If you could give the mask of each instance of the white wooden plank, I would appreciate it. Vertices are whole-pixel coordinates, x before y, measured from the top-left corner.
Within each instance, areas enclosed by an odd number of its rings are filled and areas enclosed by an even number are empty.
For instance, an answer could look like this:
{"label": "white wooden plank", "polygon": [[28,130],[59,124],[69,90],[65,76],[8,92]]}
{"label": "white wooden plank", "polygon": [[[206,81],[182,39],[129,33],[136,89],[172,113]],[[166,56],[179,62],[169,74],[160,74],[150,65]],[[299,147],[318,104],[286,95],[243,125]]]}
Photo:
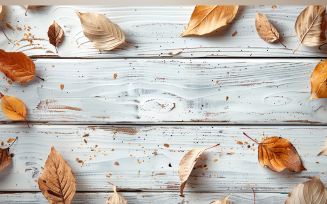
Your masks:
{"label": "white wooden plank", "polygon": [[[128,7],[106,6],[50,6],[29,10],[28,15],[24,17],[25,9],[20,6],[5,6],[0,16],[1,26],[13,43],[9,43],[5,37],[1,34],[0,47],[8,51],[21,51],[30,56],[37,55],[56,55],[55,48],[48,42],[47,32],[54,19],[65,30],[65,38],[58,50],[59,57],[88,57],[92,58],[135,57],[148,57],[171,56],[169,53],[183,52],[175,57],[219,57],[327,57],[327,45],[320,50],[316,47],[309,47],[302,45],[298,51],[293,54],[299,43],[294,27],[297,17],[307,6],[278,6],[274,9],[270,6],[256,6],[257,10],[267,16],[280,33],[280,38],[287,48],[278,43],[268,44],[258,36],[255,26],[256,11],[250,6],[241,6],[234,20],[228,25],[207,36],[179,37],[187,25],[195,6],[132,6]],[[140,47],[136,48],[124,44],[112,51],[102,51],[96,50],[84,35],[78,18],[74,10],[82,12],[95,12],[104,14],[111,20],[122,28],[126,35],[126,41]],[[30,33],[37,38],[41,38],[46,40],[34,40],[32,45],[27,41],[19,41],[25,38],[24,33]],[[9,29],[4,25],[8,23],[14,27],[15,31]],[[24,30],[24,26],[31,27],[30,31]],[[237,36],[231,37],[233,32],[237,30]],[[18,32],[17,27],[23,28]]]}
{"label": "white wooden plank", "polygon": [[[175,192],[164,193],[150,192],[133,193],[127,192],[118,192],[126,198],[129,204],[145,203],[158,204],[189,204],[187,203],[196,204],[208,204],[214,201],[224,197],[228,195],[232,195],[229,198],[232,204],[242,203],[245,204],[253,204],[254,198],[253,193],[237,193],[233,194],[221,193],[186,193],[185,198],[179,197],[179,194]],[[41,193],[13,193],[9,194],[3,193],[5,194],[0,194],[0,199],[3,203],[10,204],[28,203],[39,204],[49,203],[48,202]],[[76,193],[72,201],[72,204],[90,204],[99,203],[97,204],[105,203],[108,198],[113,193]],[[288,194],[270,193],[256,193],[256,203],[265,204],[280,204],[284,202]]]}
{"label": "white wooden plank", "polygon": [[[327,184],[326,168],[327,164],[325,156],[316,156],[322,149],[325,143],[327,127],[321,126],[314,127],[284,126],[275,127],[263,126],[233,126],[227,127],[217,126],[80,126],[34,125],[29,129],[22,125],[1,125],[0,140],[6,144],[8,138],[19,137],[18,141],[13,145],[10,151],[15,154],[12,163],[0,173],[0,191],[38,191],[37,181],[52,146],[64,157],[72,169],[76,182],[77,191],[111,191],[111,186],[108,182],[114,183],[124,191],[179,191],[180,180],[178,174],[178,166],[181,159],[187,151],[196,148],[205,148],[220,142],[219,146],[205,152],[198,161],[185,188],[185,192],[252,192],[252,188],[257,192],[280,192],[289,193],[298,183],[306,181],[313,176],[320,175],[323,182]],[[274,172],[259,165],[257,157],[257,146],[243,135],[243,131],[259,141],[267,136],[279,136],[289,139],[296,148],[307,170],[300,173],[293,173],[286,170],[280,173]],[[236,141],[250,142],[240,146]],[[85,161],[83,165],[76,160]],[[116,160],[120,166],[115,165]],[[89,133],[88,137],[82,136]],[[197,166],[202,164],[202,168]]]}
{"label": "white wooden plank", "polygon": [[[37,59],[36,64],[36,74],[46,79],[44,82],[36,78],[29,82],[23,84],[15,83],[9,84],[5,79],[0,81],[1,91],[6,95],[11,95],[19,98],[27,105],[27,120],[31,122],[50,123],[77,123],[92,124],[119,123],[188,122],[210,122],[230,124],[320,124],[326,124],[327,120],[326,108],[326,99],[319,99],[308,101],[311,90],[310,80],[311,74],[316,65],[322,59],[203,59],[183,60],[132,59],[90,60],[66,59]],[[12,122],[1,113],[0,122]],[[64,89],[60,90],[60,84],[64,84]],[[116,72],[117,78],[112,78]],[[0,79],[4,75],[0,72]]]}

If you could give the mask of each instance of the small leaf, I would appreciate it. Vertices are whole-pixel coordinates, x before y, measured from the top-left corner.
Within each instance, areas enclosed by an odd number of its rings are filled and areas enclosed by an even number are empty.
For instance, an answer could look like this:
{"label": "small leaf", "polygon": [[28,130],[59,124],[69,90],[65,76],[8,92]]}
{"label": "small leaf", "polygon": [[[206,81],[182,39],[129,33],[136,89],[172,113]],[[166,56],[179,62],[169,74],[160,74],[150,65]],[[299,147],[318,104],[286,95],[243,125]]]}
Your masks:
{"label": "small leaf", "polygon": [[317,156],[324,155],[326,155],[327,157],[327,139],[325,145],[323,149]]}
{"label": "small leaf", "polygon": [[301,44],[303,44],[309,46],[318,46],[324,43],[326,40],[325,32],[326,28],[326,24],[325,13],[326,7],[323,5],[311,5],[306,8],[306,9],[302,11],[300,15],[299,15],[295,24],[295,30],[297,35],[300,42],[299,46],[298,47],[294,52],[299,48]]}
{"label": "small leaf", "polygon": [[0,148],[0,172],[6,168],[11,162],[12,158],[12,155],[9,154],[9,150],[12,145],[17,139],[19,137],[16,137],[16,138],[8,147],[3,149],[4,148]]}
{"label": "small leaf", "polygon": [[70,204],[75,194],[76,190],[76,182],[71,170],[68,164],[59,153],[55,150],[52,145],[51,151],[46,162],[43,170],[38,180],[39,188],[47,200],[52,204],[58,203],[65,204]]}
{"label": "small leaf", "polygon": [[311,78],[311,96],[309,100],[317,98],[327,98],[327,75],[327,59],[323,62],[319,62],[312,73]]}
{"label": "small leaf", "polygon": [[321,182],[319,174],[309,181],[302,183],[298,184],[290,193],[286,199],[284,204],[300,204],[298,203],[305,204],[323,204],[327,203],[327,192],[325,188],[325,185]]}
{"label": "small leaf", "polygon": [[27,120],[25,119],[26,113],[26,108],[23,102],[19,99],[15,97],[11,96],[7,96],[0,93],[1,99],[1,108],[4,115],[8,118],[14,120],[25,120],[29,128],[29,126]]}
{"label": "small leaf", "polygon": [[226,197],[211,203],[212,204],[230,204],[230,201],[228,199],[230,196],[231,195],[227,196]]}
{"label": "small leaf", "polygon": [[211,147],[203,149],[194,149],[185,154],[181,161],[180,162],[178,170],[179,175],[180,179],[182,182],[180,189],[181,197],[184,197],[183,192],[184,189],[187,181],[193,169],[193,168],[201,154],[205,151],[211,148],[215,147],[219,145],[219,143]]}
{"label": "small leaf", "polygon": [[37,8],[40,7],[44,7],[41,5],[21,5],[26,9],[25,14],[26,17],[27,15],[28,8],[29,9]]}
{"label": "small leaf", "polygon": [[106,202],[105,204],[127,204],[127,200],[122,196],[118,193],[117,192],[117,188],[116,186],[112,184],[113,189],[114,191],[114,195],[113,195],[110,197],[109,198]]}
{"label": "small leaf", "polygon": [[236,14],[238,10],[239,6],[235,5],[235,6],[231,5],[227,6],[221,5],[213,5],[209,6],[205,5],[197,5],[194,10],[192,14],[189,22],[188,27],[185,32],[181,34],[181,37],[189,35],[203,35],[211,32],[221,27],[226,25],[232,21]]}
{"label": "small leaf", "polygon": [[56,50],[58,46],[61,42],[64,35],[63,29],[54,21],[52,25],[49,28],[48,32],[49,42],[56,47]]}
{"label": "small leaf", "polygon": [[0,14],[2,11],[2,5],[0,5]]}
{"label": "small leaf", "polygon": [[82,13],[75,11],[80,19],[84,34],[92,43],[95,48],[103,50],[111,50],[117,47],[123,43],[136,47],[138,47],[130,44],[125,42],[125,35],[121,28],[116,24],[115,24],[103,15],[95,13]]}

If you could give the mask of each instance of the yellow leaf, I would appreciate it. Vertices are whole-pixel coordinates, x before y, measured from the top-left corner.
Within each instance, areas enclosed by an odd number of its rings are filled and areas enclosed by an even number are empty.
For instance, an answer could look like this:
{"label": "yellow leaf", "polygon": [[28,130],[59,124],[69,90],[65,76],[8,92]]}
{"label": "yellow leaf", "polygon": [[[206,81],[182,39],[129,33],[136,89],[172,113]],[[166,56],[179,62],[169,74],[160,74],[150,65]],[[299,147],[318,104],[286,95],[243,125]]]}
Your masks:
{"label": "yellow leaf", "polygon": [[327,80],[326,82],[327,76],[327,59],[323,62],[319,62],[316,67],[312,73],[311,78],[311,96],[309,100],[317,98],[327,98]]}

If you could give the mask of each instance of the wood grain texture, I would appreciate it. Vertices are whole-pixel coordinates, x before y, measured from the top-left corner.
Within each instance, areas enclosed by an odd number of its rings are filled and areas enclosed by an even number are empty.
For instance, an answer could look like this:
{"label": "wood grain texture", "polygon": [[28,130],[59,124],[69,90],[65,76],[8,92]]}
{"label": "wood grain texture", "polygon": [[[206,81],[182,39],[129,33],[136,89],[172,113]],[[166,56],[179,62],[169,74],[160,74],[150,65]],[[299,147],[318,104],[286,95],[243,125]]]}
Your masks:
{"label": "wood grain texture", "polygon": [[[121,194],[128,200],[128,204],[137,204],[141,203],[162,204],[162,203],[169,204],[201,204],[208,203],[224,197],[230,194],[224,193],[194,193],[184,194],[187,196],[184,198],[180,197],[178,193],[174,192],[159,193],[157,192],[140,192],[142,193],[118,192]],[[0,199],[7,204],[18,204],[22,203],[26,204],[26,202],[36,204],[43,204],[48,202],[41,193],[17,193],[9,194],[3,193],[5,194],[0,194]],[[72,204],[98,204],[105,203],[108,198],[113,193],[77,193],[76,194],[72,201]],[[288,194],[272,193],[256,193],[256,202],[260,204],[280,204],[284,202]],[[243,204],[253,204],[253,193],[236,193],[231,195],[229,199],[232,204],[242,203]]]}
{"label": "wood grain texture", "polygon": [[[0,191],[39,191],[37,181],[52,146],[52,144],[68,163],[74,173],[77,191],[113,191],[110,182],[115,184],[121,191],[172,191],[178,193],[180,184],[178,173],[178,164],[187,151],[197,148],[205,148],[220,142],[219,146],[204,152],[193,170],[184,190],[186,192],[226,192],[231,193],[252,192],[252,188],[257,192],[281,192],[288,193],[299,183],[306,181],[310,178],[320,174],[323,183],[327,183],[326,168],[327,164],[325,156],[317,156],[325,144],[327,128],[322,126],[311,127],[283,126],[270,127],[266,126],[232,126],[228,127],[220,126],[80,126],[34,125],[29,129],[22,125],[1,125],[0,140],[6,142],[8,138],[18,137],[16,143],[11,147],[10,152],[15,154],[10,165],[0,173],[0,183],[7,185],[0,185]],[[300,173],[293,173],[286,170],[278,173],[260,166],[257,154],[257,146],[242,134],[243,132],[260,141],[268,136],[281,136],[290,140],[297,150],[307,170]],[[248,144],[240,145],[237,141],[248,142]],[[116,161],[120,165],[115,165]],[[202,164],[202,168],[197,166]]]}
{"label": "wood grain texture", "polygon": [[[301,46],[299,50],[293,54],[299,43],[294,27],[298,16],[307,6],[278,6],[274,9],[270,6],[256,6],[256,9],[267,17],[280,34],[280,40],[288,47],[284,48],[279,42],[272,44],[263,41],[258,35],[255,28],[256,11],[250,6],[240,6],[237,14],[231,23],[206,36],[178,37],[184,32],[195,6],[135,6],[131,7],[101,6],[51,6],[29,9],[28,15],[24,16],[25,9],[20,6],[5,6],[0,16],[2,20],[0,25],[5,31],[7,36],[14,42],[10,43],[3,35],[0,39],[0,47],[8,51],[21,51],[30,56],[41,55],[53,55],[62,57],[103,58],[146,57],[152,57],[173,56],[169,54],[181,52],[176,58],[209,57],[327,57],[327,45],[320,50],[316,47]],[[140,47],[134,48],[127,45],[122,45],[112,51],[105,51],[99,52],[83,34],[80,21],[74,10],[81,12],[95,12],[106,15],[111,21],[119,25],[126,34],[126,42]],[[54,20],[64,29],[65,37],[57,55],[54,47],[48,41],[47,30]],[[37,40],[27,41],[25,33],[33,35]],[[17,30],[14,31],[6,27],[6,22]],[[237,35],[233,37],[232,34],[237,30]],[[16,29],[21,27],[21,31]]]}
{"label": "wood grain texture", "polygon": [[[36,67],[36,74],[47,80],[45,81],[36,79],[24,84],[15,83],[9,84],[5,79],[0,81],[0,89],[3,94],[18,97],[25,103],[27,110],[26,119],[30,122],[65,124],[69,123],[88,124],[124,123],[193,122],[236,124],[327,124],[326,103],[327,99],[313,100],[309,101],[311,88],[310,81],[311,74],[316,65],[321,59],[188,59],[174,60],[140,59],[83,60],[73,59],[38,59],[35,61]],[[1,123],[13,122],[0,113],[0,119]],[[0,78],[5,75],[0,73]]]}

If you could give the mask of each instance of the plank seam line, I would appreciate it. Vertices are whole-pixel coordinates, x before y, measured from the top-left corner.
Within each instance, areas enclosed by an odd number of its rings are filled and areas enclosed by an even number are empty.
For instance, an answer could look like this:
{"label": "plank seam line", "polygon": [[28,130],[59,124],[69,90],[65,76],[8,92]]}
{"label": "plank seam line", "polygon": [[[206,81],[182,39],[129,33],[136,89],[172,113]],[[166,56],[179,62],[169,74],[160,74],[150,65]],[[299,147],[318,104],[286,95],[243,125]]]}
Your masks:
{"label": "plank seam line", "polygon": [[83,59],[102,60],[115,60],[120,59],[125,60],[125,59],[129,60],[146,59],[156,60],[171,59],[179,60],[198,59],[299,59],[297,60],[304,59],[323,59],[327,58],[327,53],[325,57],[303,57],[299,56],[293,57],[196,57],[192,58],[188,57],[117,57],[111,58],[107,57],[103,58],[87,57],[61,57],[41,56],[31,56],[29,57],[33,60],[42,59]]}

